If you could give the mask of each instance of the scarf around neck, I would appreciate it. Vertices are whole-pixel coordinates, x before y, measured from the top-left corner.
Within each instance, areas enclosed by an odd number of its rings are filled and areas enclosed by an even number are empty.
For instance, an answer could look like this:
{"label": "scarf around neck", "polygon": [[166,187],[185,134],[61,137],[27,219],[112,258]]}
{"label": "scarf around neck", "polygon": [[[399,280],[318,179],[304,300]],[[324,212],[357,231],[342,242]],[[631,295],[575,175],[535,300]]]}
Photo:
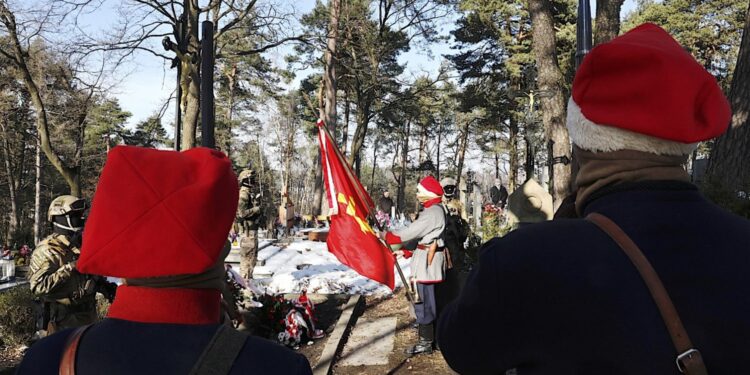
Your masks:
{"label": "scarf around neck", "polygon": [[577,195],[575,204],[578,215],[582,215],[583,208],[593,193],[607,186],[633,182],[650,181],[676,181],[689,182],[690,178],[683,166],[687,160],[687,155],[659,155],[633,150],[621,150],[609,152],[593,152],[581,149],[574,145],[573,149],[579,164],[579,171],[576,179]]}

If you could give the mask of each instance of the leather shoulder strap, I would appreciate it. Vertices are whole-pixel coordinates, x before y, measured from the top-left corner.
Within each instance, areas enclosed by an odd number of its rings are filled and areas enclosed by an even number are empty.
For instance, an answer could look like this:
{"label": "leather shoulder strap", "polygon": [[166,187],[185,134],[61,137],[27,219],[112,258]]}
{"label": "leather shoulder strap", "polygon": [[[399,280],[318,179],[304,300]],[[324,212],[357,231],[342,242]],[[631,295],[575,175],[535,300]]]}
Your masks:
{"label": "leather shoulder strap", "polygon": [[75,375],[75,367],[77,350],[82,336],[93,325],[91,324],[76,328],[69,336],[63,351],[63,355],[60,363],[59,370],[59,375]]}
{"label": "leather shoulder strap", "polygon": [[707,374],[700,352],[694,348],[674,305],[655,270],[639,248],[625,232],[615,223],[610,219],[598,213],[591,213],[585,218],[597,226],[615,241],[628,257],[638,270],[659,310],[678,354],[676,360],[677,366],[680,372],[691,375],[703,375]]}
{"label": "leather shoulder strap", "polygon": [[242,349],[248,336],[244,333],[240,332],[223,323],[217,330],[191,371],[189,375],[227,375],[230,371],[236,358]]}

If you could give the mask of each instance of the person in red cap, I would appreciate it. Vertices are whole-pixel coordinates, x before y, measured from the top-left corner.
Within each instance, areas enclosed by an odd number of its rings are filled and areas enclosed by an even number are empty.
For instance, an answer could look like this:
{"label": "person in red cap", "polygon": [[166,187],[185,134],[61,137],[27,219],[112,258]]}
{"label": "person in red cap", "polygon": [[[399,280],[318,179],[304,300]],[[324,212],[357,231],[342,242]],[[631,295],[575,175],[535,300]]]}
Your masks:
{"label": "person in red cap", "polygon": [[384,239],[391,247],[396,247],[413,240],[418,240],[418,244],[414,252],[404,251],[405,255],[411,258],[410,268],[412,273],[411,277],[415,283],[420,302],[415,304],[416,322],[418,324],[419,340],[413,347],[407,349],[406,353],[412,355],[432,352],[434,340],[434,324],[438,315],[435,293],[435,284],[442,282],[445,277],[445,255],[441,236],[445,228],[445,213],[442,203],[443,190],[439,182],[433,176],[427,176],[421,180],[417,186],[417,192],[416,197],[424,208],[417,219],[407,227],[391,232],[384,232]]}
{"label": "person in red cap", "polygon": [[225,285],[224,259],[229,251],[227,237],[237,209],[238,188],[230,160],[221,152],[205,148],[193,148],[183,153],[119,145],[110,152],[100,177],[83,237],[83,243],[76,267],[83,273],[118,277],[123,279],[106,319],[96,324],[62,331],[39,341],[26,353],[17,374],[203,374],[212,369],[211,374],[311,374],[309,363],[304,357],[276,344],[238,332],[222,321],[221,292]]}
{"label": "person in red cap", "polygon": [[[442,354],[450,366],[459,373],[501,373],[514,368],[518,374],[663,374],[693,373],[702,358],[710,374],[745,374],[750,334],[750,250],[750,222],[707,201],[692,183],[683,165],[698,143],[722,135],[730,121],[730,107],[715,79],[661,27],[646,23],[621,36],[594,48],[585,58],[574,79],[568,110],[567,124],[579,167],[575,208],[580,218],[555,220],[524,227],[485,244],[459,298],[441,313],[437,332]],[[652,296],[651,289],[658,290],[657,278],[666,292]],[[658,278],[640,276],[650,274],[646,262],[652,265]]]}

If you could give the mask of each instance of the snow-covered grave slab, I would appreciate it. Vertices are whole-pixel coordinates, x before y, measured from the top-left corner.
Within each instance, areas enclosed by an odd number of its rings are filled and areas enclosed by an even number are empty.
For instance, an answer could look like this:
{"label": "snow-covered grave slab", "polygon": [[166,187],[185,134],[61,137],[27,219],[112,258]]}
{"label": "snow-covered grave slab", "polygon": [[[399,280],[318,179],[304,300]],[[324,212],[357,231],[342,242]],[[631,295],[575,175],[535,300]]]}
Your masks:
{"label": "snow-covered grave slab", "polygon": [[280,247],[276,246],[266,246],[268,247],[261,248],[258,253],[257,255],[258,265],[264,265],[267,260],[277,254],[281,249]]}
{"label": "snow-covered grave slab", "polygon": [[[347,294],[384,295],[392,293],[389,288],[360,275],[342,263],[332,254],[328,251],[326,243],[309,241],[296,241],[281,249],[272,249],[276,246],[271,246],[259,252],[259,260],[263,257],[265,261],[264,266],[256,266],[253,273],[255,280],[252,281],[256,287],[271,294],[284,293],[300,293],[304,288],[309,293],[332,294]],[[406,278],[410,276],[409,260],[405,259],[398,259]],[[397,288],[402,286],[399,276],[395,274]]]}

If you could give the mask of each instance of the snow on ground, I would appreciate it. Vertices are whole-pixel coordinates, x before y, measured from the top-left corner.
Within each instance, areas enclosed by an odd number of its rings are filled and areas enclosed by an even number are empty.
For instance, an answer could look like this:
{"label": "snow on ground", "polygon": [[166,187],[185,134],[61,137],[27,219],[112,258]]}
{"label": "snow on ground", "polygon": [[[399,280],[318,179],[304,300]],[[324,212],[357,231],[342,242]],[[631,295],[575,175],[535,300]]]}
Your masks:
{"label": "snow on ground", "polygon": [[[305,289],[310,293],[333,294],[347,294],[384,295],[392,293],[389,288],[360,275],[342,263],[332,254],[328,251],[326,243],[309,241],[296,241],[283,248],[273,245],[268,246],[260,250],[258,254],[259,265],[254,269],[254,278],[253,282],[256,287],[271,294],[282,293],[298,293]],[[406,278],[410,276],[409,260],[399,258],[399,262]],[[397,272],[395,276],[397,288],[403,286]]]}

